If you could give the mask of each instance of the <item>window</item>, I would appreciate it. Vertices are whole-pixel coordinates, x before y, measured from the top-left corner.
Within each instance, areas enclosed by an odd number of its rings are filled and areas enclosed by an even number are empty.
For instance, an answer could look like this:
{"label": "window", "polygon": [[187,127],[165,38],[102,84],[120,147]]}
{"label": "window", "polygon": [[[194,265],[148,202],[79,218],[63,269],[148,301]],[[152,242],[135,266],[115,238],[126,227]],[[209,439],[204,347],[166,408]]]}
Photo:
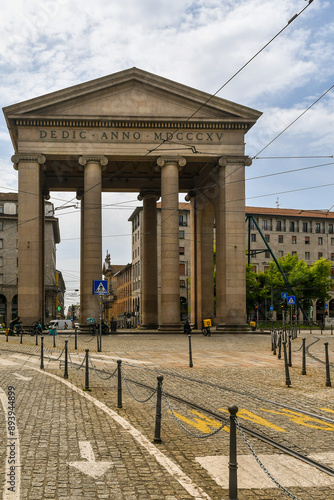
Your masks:
{"label": "window", "polygon": [[308,232],[308,224],[307,222],[303,222],[302,224],[302,228],[303,232]]}
{"label": "window", "polygon": [[257,234],[253,233],[251,235],[251,242],[256,242],[256,235]]}
{"label": "window", "polygon": [[310,237],[305,237],[305,244],[310,244]]}
{"label": "window", "polygon": [[0,221],[0,231],[4,230],[3,229],[3,221]]}
{"label": "window", "polygon": [[298,253],[296,251],[292,251],[291,254],[293,256],[294,256]]}
{"label": "window", "polygon": [[0,213],[3,213],[4,208],[3,204],[0,204]]}
{"label": "window", "polygon": [[282,231],[282,221],[276,221],[276,231]]}
{"label": "window", "polygon": [[187,217],[183,215],[179,215],[179,226],[187,226],[186,218]]}
{"label": "window", "polygon": [[4,257],[0,256],[0,267],[3,267],[3,258]]}
{"label": "window", "polygon": [[0,249],[4,248],[3,247],[3,239],[0,239]]}
{"label": "window", "polygon": [[284,255],[283,251],[279,251],[278,253],[280,258],[284,256]]}
{"label": "window", "polygon": [[270,252],[269,251],[265,251],[265,258],[268,259],[270,258]]}
{"label": "window", "polygon": [[320,233],[321,229],[320,223],[316,223],[315,226],[315,231],[316,233]]}
{"label": "window", "polygon": [[269,229],[268,228],[268,222],[267,220],[263,220],[262,223],[262,228],[265,230]]}
{"label": "window", "polygon": [[318,252],[318,259],[321,259],[323,256],[323,252]]}
{"label": "window", "polygon": [[278,235],[278,243],[283,243],[283,235]]}
{"label": "window", "polygon": [[331,238],[331,246],[334,246],[334,238]]}
{"label": "window", "polygon": [[292,235],[292,244],[296,244],[297,242],[297,236]]}
{"label": "window", "polygon": [[180,286],[181,288],[185,288],[186,285],[185,280],[180,280]]}
{"label": "window", "polygon": [[183,247],[179,247],[179,255],[184,255],[185,248]]}
{"label": "window", "polygon": [[3,274],[0,274],[0,284],[3,284],[4,283],[3,278]]}
{"label": "window", "polygon": [[179,231],[179,238],[184,238],[184,231]]}
{"label": "window", "polygon": [[334,261],[334,253],[331,253],[331,261]]}
{"label": "window", "polygon": [[333,232],[334,226],[333,224],[329,224],[328,227],[328,231],[329,233],[333,233],[334,231]]}
{"label": "window", "polygon": [[268,242],[270,242],[270,235],[265,235],[265,240]]}
{"label": "window", "polygon": [[254,229],[255,225],[253,219],[251,219],[249,220],[250,224],[250,229]]}
{"label": "window", "polygon": [[318,245],[323,245],[323,237],[318,237]]}
{"label": "window", "polygon": [[185,276],[185,263],[180,263],[179,266],[179,275],[181,276]]}
{"label": "window", "polygon": [[294,221],[290,221],[289,226],[289,231],[291,232],[295,232],[295,223]]}
{"label": "window", "polygon": [[310,260],[310,252],[305,252],[305,260]]}

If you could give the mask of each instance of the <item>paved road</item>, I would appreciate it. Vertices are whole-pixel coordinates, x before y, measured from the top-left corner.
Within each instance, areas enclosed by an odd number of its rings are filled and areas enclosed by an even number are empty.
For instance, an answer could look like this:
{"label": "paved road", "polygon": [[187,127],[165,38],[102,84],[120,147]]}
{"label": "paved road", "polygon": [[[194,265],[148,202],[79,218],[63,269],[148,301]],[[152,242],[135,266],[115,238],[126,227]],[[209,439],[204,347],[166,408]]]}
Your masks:
{"label": "paved road", "polygon": [[[292,345],[291,387],[287,388],[283,361],[272,354],[269,335],[230,335],[214,334],[209,338],[198,335],[191,336],[193,367],[189,367],[188,337],[183,335],[123,333],[102,338],[102,353],[97,352],[96,339],[86,336],[79,337],[77,352],[74,348],[74,336],[57,335],[55,349],[51,337],[45,336],[44,370],[40,369],[40,347],[32,337],[17,338],[0,336],[0,438],[3,445],[0,450],[0,489],[4,499],[165,499],[228,499],[229,427],[220,428],[229,406],[235,404],[239,407],[238,422],[334,468],[334,408],[332,387],[326,387],[325,355],[324,342],[329,342],[329,356],[334,359],[334,336],[318,333],[299,335]],[[252,446],[269,471],[292,495],[301,500],[334,498],[334,477],[319,471],[254,438],[248,438]],[[286,492],[280,490],[262,470],[251,453],[242,436],[238,434],[238,499],[278,499],[289,498]],[[161,444],[154,443],[157,375],[163,375],[163,389],[166,396],[162,402]],[[127,383],[123,382],[123,407],[117,409],[117,378],[115,372],[119,358]],[[91,361],[90,391],[83,391],[85,383],[85,369],[79,369],[88,347]],[[307,357],[307,375],[301,375],[302,336],[306,338],[309,353],[314,357]],[[63,347],[67,339],[71,358],[68,370],[68,379],[64,379]],[[173,394],[189,402],[175,401]]]}

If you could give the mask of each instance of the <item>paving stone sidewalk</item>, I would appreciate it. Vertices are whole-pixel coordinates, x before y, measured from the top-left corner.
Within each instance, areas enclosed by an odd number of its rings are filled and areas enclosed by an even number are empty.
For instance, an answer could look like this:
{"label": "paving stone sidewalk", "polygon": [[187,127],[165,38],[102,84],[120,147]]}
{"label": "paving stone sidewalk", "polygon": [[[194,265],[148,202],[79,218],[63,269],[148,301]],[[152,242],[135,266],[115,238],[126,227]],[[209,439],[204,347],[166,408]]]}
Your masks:
{"label": "paving stone sidewalk", "polygon": [[[214,334],[209,338],[198,335],[192,335],[193,368],[189,367],[188,337],[183,335],[123,333],[102,338],[102,353],[97,353],[96,338],[78,337],[78,349],[75,353],[73,336],[57,336],[55,349],[52,338],[45,336],[45,370],[40,370],[40,341],[37,347],[34,338],[8,338],[0,336],[0,386],[3,400],[8,397],[8,387],[14,386],[16,402],[15,413],[19,437],[21,470],[20,496],[12,497],[32,499],[71,498],[149,499],[228,498],[228,474],[229,432],[224,429],[209,437],[202,438],[220,427],[230,404],[238,404],[240,422],[303,453],[314,456],[334,467],[333,433],[334,429],[334,409],[332,387],[325,387],[324,342],[329,342],[329,352],[333,359],[334,340],[331,334],[300,334],[292,343],[291,388],[286,387],[283,361],[272,354],[269,335],[230,335]],[[295,497],[305,500],[334,498],[334,478],[290,461],[285,455],[260,441],[251,440],[256,451],[272,467]],[[238,435],[239,475],[239,499],[280,499],[289,497],[261,477],[262,472],[242,438]],[[152,395],[160,373],[163,377],[164,392],[188,400],[191,406],[168,397],[162,401],[162,444],[154,444],[156,400],[156,393],[145,403],[138,402]],[[123,382],[123,408],[117,408],[117,377],[111,375],[115,370],[118,358],[122,360],[123,374],[128,380],[127,387]],[[90,371],[91,392],[82,392],[85,382],[84,368],[78,369],[88,345],[94,369]],[[68,379],[64,379],[64,362],[58,359],[67,339],[74,367],[70,362]],[[301,375],[301,350],[302,336],[314,358],[307,357],[307,375]],[[5,446],[0,453],[0,484],[5,486],[7,455]],[[0,431],[2,442],[7,440],[7,416],[2,412]],[[327,417],[327,422],[300,414],[299,409]],[[279,462],[288,464],[282,473],[278,466]],[[140,382],[149,387],[139,387],[129,380]],[[252,470],[253,478],[246,478],[247,469]],[[292,470],[299,475],[299,483],[293,475]],[[204,408],[219,416],[206,413]],[[290,410],[276,404],[288,405]]]}

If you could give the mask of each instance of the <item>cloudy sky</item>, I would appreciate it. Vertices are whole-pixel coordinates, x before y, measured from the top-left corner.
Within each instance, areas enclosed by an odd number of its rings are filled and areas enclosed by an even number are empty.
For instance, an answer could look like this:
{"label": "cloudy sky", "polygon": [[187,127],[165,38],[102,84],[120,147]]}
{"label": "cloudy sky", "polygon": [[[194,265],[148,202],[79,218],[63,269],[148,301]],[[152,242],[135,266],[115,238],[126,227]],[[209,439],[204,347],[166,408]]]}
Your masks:
{"label": "cloudy sky", "polygon": [[[262,111],[263,115],[246,137],[246,154],[255,158],[251,167],[247,168],[246,205],[304,209],[331,209],[334,204],[334,157],[333,135],[334,125],[334,89],[330,90],[334,82],[334,5],[326,0],[279,0],[115,0],[13,0],[3,3],[0,21],[1,30],[0,49],[0,95],[2,107],[135,66],[142,69],[213,94],[224,85],[218,96]],[[125,264],[131,260],[129,215],[138,204],[133,194],[121,195],[103,194],[103,255],[109,249],[114,264]],[[69,292],[79,286],[79,209],[59,209],[62,242],[57,251],[57,266],[63,272]],[[13,150],[2,114],[0,120],[0,191],[17,191],[17,177],[10,160]],[[302,13],[244,69],[225,86],[226,82],[282,29],[293,16]],[[55,192],[51,199],[57,207],[71,196]],[[288,130],[266,148],[266,146],[288,126]],[[328,90],[325,96],[315,103]]]}

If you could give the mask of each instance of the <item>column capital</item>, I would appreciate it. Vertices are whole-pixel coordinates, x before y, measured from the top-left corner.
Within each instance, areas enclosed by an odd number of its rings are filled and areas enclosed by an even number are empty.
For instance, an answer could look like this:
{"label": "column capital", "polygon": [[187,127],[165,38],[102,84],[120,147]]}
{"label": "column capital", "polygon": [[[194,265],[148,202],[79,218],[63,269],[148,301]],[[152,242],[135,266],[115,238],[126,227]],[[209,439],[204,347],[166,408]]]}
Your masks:
{"label": "column capital", "polygon": [[79,188],[78,190],[77,188],[76,197],[78,200],[82,200],[84,196],[84,190],[83,188]]}
{"label": "column capital", "polygon": [[37,163],[35,162],[37,162],[41,165],[42,165],[46,162],[46,158],[44,155],[40,154],[35,154],[37,155],[31,154],[14,154],[11,158],[12,163],[15,170],[18,170],[18,165],[20,161],[31,162]]}
{"label": "column capital", "polygon": [[162,168],[164,166],[171,163],[177,164],[181,168],[186,165],[186,159],[183,157],[178,157],[176,156],[172,157],[166,156],[162,156],[157,159],[157,163],[158,167]]}
{"label": "column capital", "polygon": [[105,156],[94,156],[84,155],[79,157],[78,161],[81,166],[85,166],[87,164],[92,162],[94,163],[98,163],[103,167],[105,167],[108,163],[108,158]]}
{"label": "column capital", "polygon": [[160,193],[156,192],[158,191],[145,190],[141,190],[138,196],[137,197],[138,200],[141,201],[146,197],[149,198],[154,198],[156,202],[160,197]]}
{"label": "column capital", "polygon": [[252,163],[252,159],[248,156],[227,156],[219,158],[219,159],[218,163],[220,167],[224,167],[228,164],[242,164],[245,166],[250,166]]}

